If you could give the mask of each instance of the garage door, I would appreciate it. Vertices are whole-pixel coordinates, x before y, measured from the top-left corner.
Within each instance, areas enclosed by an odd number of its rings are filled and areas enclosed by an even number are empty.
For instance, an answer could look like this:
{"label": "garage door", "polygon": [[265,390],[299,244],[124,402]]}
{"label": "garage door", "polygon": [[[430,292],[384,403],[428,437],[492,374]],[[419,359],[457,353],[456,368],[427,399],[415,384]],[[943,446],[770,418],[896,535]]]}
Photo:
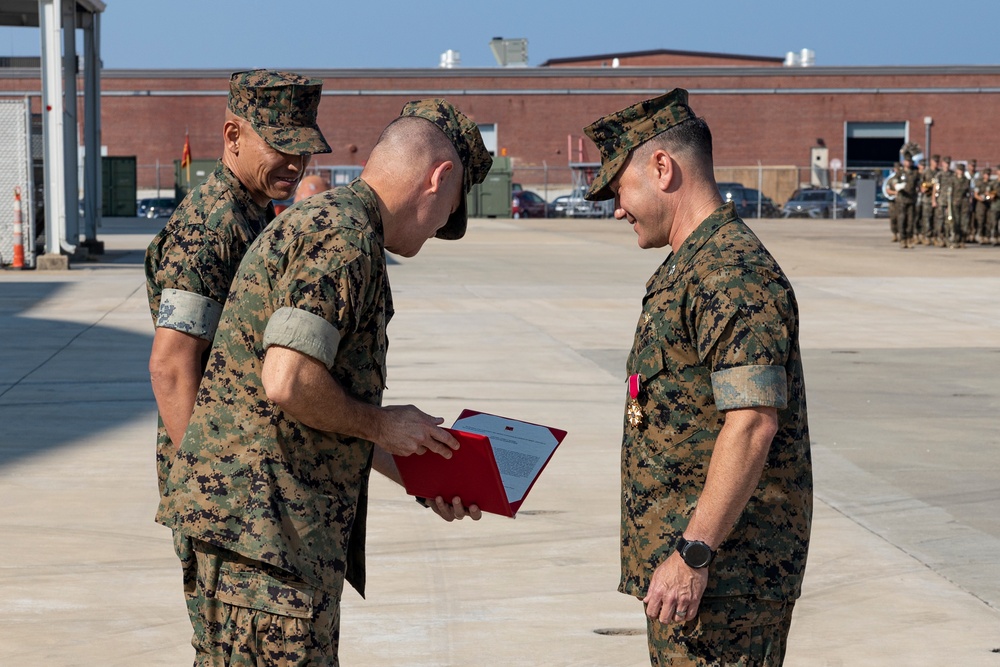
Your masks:
{"label": "garage door", "polygon": [[888,168],[899,159],[900,150],[907,140],[907,122],[846,122],[846,169],[859,169]]}

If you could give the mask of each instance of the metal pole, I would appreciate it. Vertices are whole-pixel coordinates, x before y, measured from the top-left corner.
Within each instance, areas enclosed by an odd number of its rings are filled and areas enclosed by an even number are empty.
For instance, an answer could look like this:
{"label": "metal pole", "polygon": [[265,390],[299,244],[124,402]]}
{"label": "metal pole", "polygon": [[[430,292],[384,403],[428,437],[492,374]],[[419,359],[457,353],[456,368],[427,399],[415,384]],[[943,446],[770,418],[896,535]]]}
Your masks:
{"label": "metal pole", "polygon": [[42,106],[43,128],[45,222],[45,254],[56,256],[61,254],[66,224],[65,159],[63,123],[63,91],[60,73],[60,25],[62,13],[62,0],[39,0],[39,6],[42,60]]}
{"label": "metal pole", "polygon": [[85,106],[84,123],[85,167],[84,171],[85,237],[92,251],[97,247],[97,229],[100,224],[103,206],[102,175],[100,105],[100,13],[87,14],[88,24],[84,28],[84,50],[85,54],[84,99]]}
{"label": "metal pole", "polygon": [[157,157],[155,166],[156,172],[156,184],[157,198],[161,198],[160,185],[160,169],[159,160]]}
{"label": "metal pole", "polygon": [[758,185],[757,192],[758,190],[757,203],[757,217],[759,220],[762,216],[762,168],[760,160],[757,160],[758,170]]}
{"label": "metal pole", "polygon": [[79,220],[80,174],[78,129],[77,68],[76,43],[76,2],[62,4],[62,33],[63,51],[62,64],[64,105],[63,110],[64,119],[63,126],[64,158],[65,234],[64,249],[71,255],[80,241],[80,229]]}
{"label": "metal pole", "polygon": [[931,132],[932,118],[928,116],[924,118],[925,126],[925,139],[924,164],[927,164],[930,158],[931,152]]}
{"label": "metal pole", "polygon": [[833,203],[832,210],[832,219],[837,219],[837,191],[833,189],[832,185],[836,184],[837,176],[837,171],[835,168],[833,171],[833,181],[831,184],[831,190]]}
{"label": "metal pole", "polygon": [[548,172],[547,161],[543,160],[543,172],[544,184],[543,188],[545,203],[544,214],[547,219],[549,216],[549,207],[548,190],[549,176]]}

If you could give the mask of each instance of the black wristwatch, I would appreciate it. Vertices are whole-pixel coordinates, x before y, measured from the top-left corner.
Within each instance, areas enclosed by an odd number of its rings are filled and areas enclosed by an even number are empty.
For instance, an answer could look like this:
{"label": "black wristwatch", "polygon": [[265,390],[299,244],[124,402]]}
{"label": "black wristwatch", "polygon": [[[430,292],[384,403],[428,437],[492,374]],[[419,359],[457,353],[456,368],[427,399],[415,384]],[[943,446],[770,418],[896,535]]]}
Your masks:
{"label": "black wristwatch", "polygon": [[696,540],[689,541],[682,537],[680,537],[677,544],[677,551],[686,564],[690,567],[698,569],[707,567],[711,563],[716,553],[704,542]]}

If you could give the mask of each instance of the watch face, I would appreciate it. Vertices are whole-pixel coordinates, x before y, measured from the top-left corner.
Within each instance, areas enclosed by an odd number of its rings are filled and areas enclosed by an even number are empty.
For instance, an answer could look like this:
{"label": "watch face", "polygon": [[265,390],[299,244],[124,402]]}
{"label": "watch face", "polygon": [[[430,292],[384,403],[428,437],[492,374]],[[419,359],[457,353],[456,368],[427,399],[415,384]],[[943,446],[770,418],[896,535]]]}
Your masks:
{"label": "watch face", "polygon": [[701,568],[707,566],[710,562],[712,558],[712,551],[705,543],[697,541],[688,542],[681,551],[681,555],[684,561],[690,566],[694,568]]}

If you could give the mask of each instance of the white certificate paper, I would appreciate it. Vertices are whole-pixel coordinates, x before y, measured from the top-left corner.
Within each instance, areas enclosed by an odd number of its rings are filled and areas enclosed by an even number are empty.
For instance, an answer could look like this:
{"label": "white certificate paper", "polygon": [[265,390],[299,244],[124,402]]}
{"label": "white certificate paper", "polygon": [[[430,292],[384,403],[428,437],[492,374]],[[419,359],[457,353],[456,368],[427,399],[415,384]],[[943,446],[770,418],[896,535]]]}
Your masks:
{"label": "white certificate paper", "polygon": [[547,427],[483,413],[474,413],[458,418],[452,428],[456,430],[483,435],[489,438],[509,503],[515,503],[521,501],[560,442],[553,430]]}

